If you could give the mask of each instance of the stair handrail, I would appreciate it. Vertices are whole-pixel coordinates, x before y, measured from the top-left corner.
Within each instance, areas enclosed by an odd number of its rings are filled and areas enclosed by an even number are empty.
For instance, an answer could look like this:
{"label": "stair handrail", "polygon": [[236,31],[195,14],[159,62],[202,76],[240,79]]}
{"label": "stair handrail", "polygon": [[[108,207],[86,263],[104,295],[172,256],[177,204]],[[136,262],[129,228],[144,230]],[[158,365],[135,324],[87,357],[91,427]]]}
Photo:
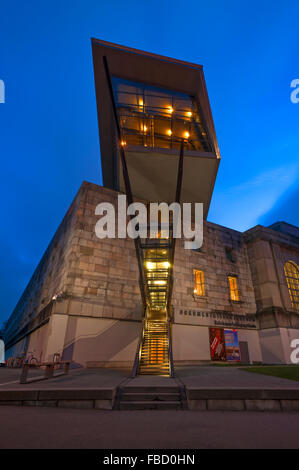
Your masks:
{"label": "stair handrail", "polygon": [[139,339],[135,356],[134,363],[132,371],[131,377],[134,378],[136,377],[139,366],[139,364],[141,352],[143,341],[145,330],[145,325],[146,323],[145,316],[143,316],[142,321],[141,328],[141,332],[139,336]]}
{"label": "stair handrail", "polygon": [[170,324],[170,320],[169,317],[167,321],[168,339],[168,350],[170,369],[170,377],[174,377],[174,372],[173,357],[172,344],[172,340]]}
{"label": "stair handrail", "polygon": [[[184,139],[182,139],[181,142],[180,150],[178,167],[177,182],[175,200],[176,203],[180,204],[183,173],[184,151]],[[168,293],[167,306],[170,307],[171,303],[172,294],[173,288],[173,268],[175,253],[176,239],[173,235],[173,225],[172,227],[171,238],[170,261],[169,275],[170,281],[168,289]]]}
{"label": "stair handrail", "polygon": [[[126,157],[124,147],[122,143],[122,136],[119,118],[116,105],[113,89],[112,83],[111,76],[108,64],[107,57],[103,55],[103,60],[106,77],[112,108],[116,131],[118,143],[118,148],[122,165],[122,170],[126,196],[127,196],[128,204],[129,205],[133,203],[133,197],[129,174],[127,166]],[[146,308],[146,297],[147,299],[146,285],[144,277],[144,272],[142,258],[141,241],[139,237],[136,237],[134,240],[136,255],[138,266],[140,281],[139,283],[141,291],[141,295],[144,309]],[[135,217],[131,214],[130,217],[132,219]]]}

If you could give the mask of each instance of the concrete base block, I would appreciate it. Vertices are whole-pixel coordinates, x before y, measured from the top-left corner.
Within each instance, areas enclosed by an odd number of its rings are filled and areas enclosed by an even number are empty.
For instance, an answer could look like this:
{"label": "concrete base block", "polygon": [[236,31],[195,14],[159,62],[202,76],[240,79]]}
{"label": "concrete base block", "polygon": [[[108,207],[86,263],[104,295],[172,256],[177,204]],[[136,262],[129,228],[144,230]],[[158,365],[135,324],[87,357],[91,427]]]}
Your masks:
{"label": "concrete base block", "polygon": [[281,400],[281,406],[283,411],[299,411],[299,400]]}
{"label": "concrete base block", "polygon": [[11,406],[10,405],[20,406],[22,405],[22,401],[13,401],[15,400],[8,401],[0,400],[0,406],[3,405],[7,406],[7,405]]}
{"label": "concrete base block", "polygon": [[245,405],[244,400],[232,399],[211,399],[207,400],[207,406],[208,410],[215,411],[242,411],[245,409]]}
{"label": "concrete base block", "polygon": [[95,408],[98,409],[107,410],[111,410],[112,408],[112,401],[110,400],[95,400]]}
{"label": "concrete base block", "polygon": [[108,368],[127,369],[131,370],[135,362],[131,361],[87,361],[85,364],[86,369],[91,368]]}
{"label": "concrete base block", "polygon": [[281,411],[280,401],[278,400],[269,400],[271,399],[264,400],[260,399],[262,400],[256,399],[258,400],[245,400],[246,410],[251,411]]}
{"label": "concrete base block", "polygon": [[43,401],[38,401],[36,402],[36,406],[43,407],[57,407],[57,400],[41,400]]}
{"label": "concrete base block", "polygon": [[65,408],[85,409],[92,409],[94,406],[94,401],[92,400],[59,400],[58,403],[58,407]]}
{"label": "concrete base block", "polygon": [[189,410],[193,410],[206,411],[207,409],[207,400],[192,400],[188,401],[188,406]]}

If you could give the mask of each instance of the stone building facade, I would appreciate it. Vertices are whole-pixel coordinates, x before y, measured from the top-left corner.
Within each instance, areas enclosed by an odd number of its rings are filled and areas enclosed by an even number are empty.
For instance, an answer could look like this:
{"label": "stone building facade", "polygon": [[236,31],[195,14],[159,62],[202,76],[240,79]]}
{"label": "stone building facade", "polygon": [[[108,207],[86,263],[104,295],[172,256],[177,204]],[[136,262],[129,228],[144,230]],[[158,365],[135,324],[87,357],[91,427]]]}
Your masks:
{"label": "stone building facade", "polygon": [[[100,239],[96,237],[95,226],[99,216],[95,215],[95,208],[101,202],[111,202],[116,208],[118,192],[85,181],[81,187],[7,323],[5,338],[8,357],[33,354],[40,361],[52,360],[56,353],[63,359],[70,359],[78,366],[133,366],[141,331],[142,305],[140,293],[138,268],[133,239]],[[172,308],[172,341],[174,364],[191,364],[211,360],[209,328],[229,328],[237,331],[241,352],[241,359],[245,362],[290,363],[291,340],[299,337],[299,317],[296,303],[292,303],[284,269],[287,262],[292,262],[295,268],[299,262],[299,229],[284,223],[277,223],[269,228],[257,226],[243,233],[208,222],[204,222],[203,248],[195,251],[183,249],[183,240],[178,240],[174,264],[174,286]],[[202,290],[198,296],[194,288],[194,272],[202,272]],[[231,299],[230,277],[234,279],[237,286],[236,297]]]}
{"label": "stone building facade", "polygon": [[[206,362],[212,360],[240,360],[244,362],[289,363],[292,339],[299,338],[299,229],[281,222],[268,227],[257,226],[243,233],[206,221],[220,160],[220,154],[202,66],[94,39],[92,45],[104,188],[88,182],[83,183],[7,323],[5,333],[7,357],[34,357],[39,361],[49,361],[56,357],[73,361],[74,366],[132,366],[136,357],[140,358],[142,373],[172,374],[174,364]],[[177,239],[175,257],[171,237],[162,244],[157,235],[154,250],[150,240],[137,246],[138,262],[133,240],[129,238],[96,238],[95,227],[99,217],[94,213],[98,203],[107,202],[117,207],[118,194],[132,195],[133,200],[202,203],[204,222],[203,246],[198,250],[185,250],[183,240]],[[143,331],[143,340],[137,357],[138,345]]]}

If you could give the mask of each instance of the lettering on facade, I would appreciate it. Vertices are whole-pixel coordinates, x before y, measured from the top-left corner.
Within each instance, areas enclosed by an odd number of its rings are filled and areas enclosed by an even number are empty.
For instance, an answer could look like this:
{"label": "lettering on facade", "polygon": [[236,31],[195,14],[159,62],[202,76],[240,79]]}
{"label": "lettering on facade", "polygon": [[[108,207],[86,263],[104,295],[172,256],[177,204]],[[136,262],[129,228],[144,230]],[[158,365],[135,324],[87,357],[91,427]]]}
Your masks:
{"label": "lettering on facade", "polygon": [[256,316],[253,314],[247,314],[243,315],[239,314],[234,314],[230,312],[224,311],[216,311],[214,310],[209,312],[193,310],[186,310],[180,309],[179,312],[180,315],[198,317],[204,319],[208,318],[214,320],[214,325],[221,326],[229,327],[252,328],[257,328],[256,321]]}

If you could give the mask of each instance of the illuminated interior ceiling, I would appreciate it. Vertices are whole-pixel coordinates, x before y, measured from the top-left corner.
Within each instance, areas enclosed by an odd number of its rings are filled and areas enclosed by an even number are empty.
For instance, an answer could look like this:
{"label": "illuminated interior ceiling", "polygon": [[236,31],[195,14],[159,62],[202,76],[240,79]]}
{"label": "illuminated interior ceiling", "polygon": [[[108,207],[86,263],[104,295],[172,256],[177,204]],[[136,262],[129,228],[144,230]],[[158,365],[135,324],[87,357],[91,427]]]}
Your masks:
{"label": "illuminated interior ceiling", "polygon": [[212,148],[209,142],[206,129],[194,98],[184,93],[180,93],[113,77],[115,99],[118,111],[122,135],[122,144],[130,146],[140,146],[152,148],[175,149],[180,149],[182,137],[185,141],[185,149],[197,151],[211,152]]}

